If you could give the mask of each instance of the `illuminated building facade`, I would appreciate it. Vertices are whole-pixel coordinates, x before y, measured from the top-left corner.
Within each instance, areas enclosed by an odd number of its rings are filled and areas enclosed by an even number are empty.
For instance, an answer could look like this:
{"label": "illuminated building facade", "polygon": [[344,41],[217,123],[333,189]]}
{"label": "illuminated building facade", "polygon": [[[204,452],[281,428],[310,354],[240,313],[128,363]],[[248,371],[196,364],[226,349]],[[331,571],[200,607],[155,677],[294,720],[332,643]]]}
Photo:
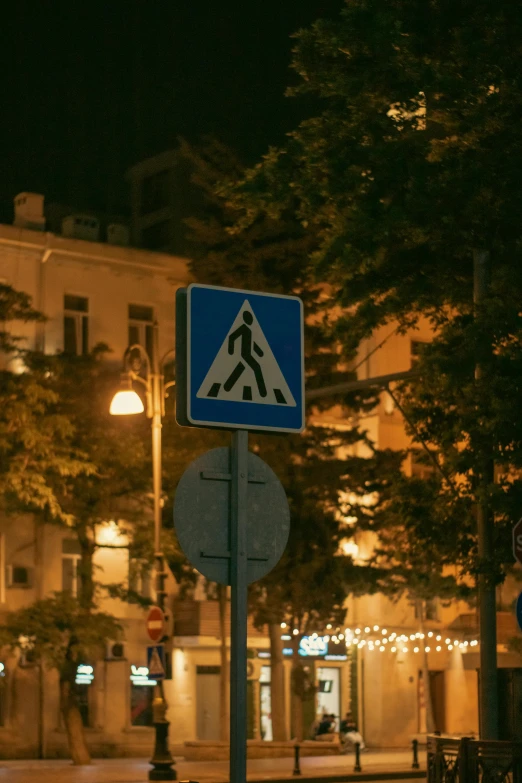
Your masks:
{"label": "illuminated building facade", "polygon": [[[470,735],[478,731],[477,704],[478,643],[475,613],[465,604],[432,602],[428,607],[423,640],[414,608],[406,599],[393,602],[380,594],[355,598],[348,595],[346,628],[326,628],[319,634],[301,639],[298,648],[316,688],[315,698],[307,703],[304,719],[310,723],[323,711],[340,716],[351,709],[369,747],[403,747],[426,729],[426,688],[430,689],[437,730]],[[160,352],[165,353],[174,346],[174,302],[176,289],[189,281],[186,259],[164,253],[133,249],[120,243],[104,244],[76,236],[60,236],[44,232],[41,196],[20,193],[15,226],[0,225],[0,279],[31,295],[35,306],[48,316],[48,323],[20,327],[29,344],[51,353],[62,350],[81,353],[103,340],[120,358],[130,341],[148,347],[154,320],[159,322]],[[146,667],[145,610],[107,598],[101,607],[119,619],[125,630],[125,641],[110,643],[102,660],[80,662],[77,674],[81,711],[93,754],[146,756],[153,749],[152,686]],[[219,740],[219,687],[220,665],[218,601],[209,601],[200,582],[191,598],[178,599],[173,578],[167,587],[174,597],[174,647],[171,679],[166,684],[172,747],[179,754],[188,752],[184,742]],[[16,519],[3,516],[0,522],[0,616],[59,590],[77,591],[78,543],[62,529],[39,525],[29,515]],[[59,714],[57,673],[35,667],[29,651],[18,659],[2,651],[0,659],[0,757],[66,755],[66,738]],[[249,624],[249,735],[255,739],[271,740],[270,657],[268,637]],[[412,337],[381,330],[361,347],[360,379],[409,369],[420,343],[431,338],[426,324]],[[364,424],[379,447],[401,449],[409,445],[401,416],[383,392],[379,406]],[[129,583],[144,596],[151,596],[150,574],[134,575],[126,548],[97,551],[95,564],[108,582]],[[520,657],[507,652],[506,641],[516,633],[511,612],[499,612],[499,663],[507,678],[519,676]],[[375,543],[370,534],[352,537],[348,521],[345,551],[364,561]],[[290,681],[292,629],[280,629],[285,644],[286,714],[289,737],[293,735],[290,712]],[[343,411],[334,408],[316,420],[346,427]],[[501,603],[507,608],[517,590],[509,582],[502,590]],[[413,458],[408,469],[419,475],[428,468]],[[109,524],[99,533],[111,542],[117,533]],[[422,643],[427,647],[428,679],[423,675]]]}

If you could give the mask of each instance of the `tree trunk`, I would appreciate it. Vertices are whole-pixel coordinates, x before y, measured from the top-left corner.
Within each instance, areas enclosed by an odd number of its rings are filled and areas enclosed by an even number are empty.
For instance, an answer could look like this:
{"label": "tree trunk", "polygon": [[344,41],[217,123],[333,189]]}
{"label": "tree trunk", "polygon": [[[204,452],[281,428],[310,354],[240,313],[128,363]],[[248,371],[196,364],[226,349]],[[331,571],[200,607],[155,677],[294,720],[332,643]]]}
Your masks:
{"label": "tree trunk", "polygon": [[292,691],[292,707],[293,739],[300,743],[303,739],[303,702],[300,695]]}
{"label": "tree trunk", "polygon": [[39,693],[38,706],[38,759],[45,759],[45,685],[43,665],[41,659],[38,664],[38,689]]}
{"label": "tree trunk", "polygon": [[226,628],[227,598],[227,586],[219,584],[218,588],[219,612],[220,642],[220,737],[222,741],[229,741],[229,679]]}
{"label": "tree trunk", "polygon": [[80,561],[78,567],[78,599],[82,608],[88,610],[92,609],[94,602],[94,592],[95,588],[93,574],[93,558],[95,550],[95,545],[94,541],[85,530],[79,529],[77,532],[81,550]]}
{"label": "tree trunk", "polygon": [[422,643],[421,650],[421,658],[422,674],[424,690],[424,696],[426,715],[426,727],[427,733],[432,733],[436,730],[433,714],[433,707],[432,703],[430,683],[428,663],[428,656],[426,650],[426,637],[424,621],[425,615],[425,602],[420,599],[416,599],[415,601],[419,623],[419,629],[424,638],[419,639]]}
{"label": "tree trunk", "polygon": [[87,765],[91,763],[90,754],[85,741],[84,730],[81,714],[78,706],[75,687],[75,682],[79,653],[77,641],[73,636],[70,640],[64,661],[60,671],[60,708],[67,734],[70,754],[74,765]]}
{"label": "tree trunk", "polygon": [[304,672],[303,666],[298,654],[299,641],[299,637],[293,636],[293,643],[292,669],[291,678],[292,690],[291,703],[292,715],[293,737],[297,742],[303,741],[303,694]]}
{"label": "tree trunk", "polygon": [[273,740],[280,741],[287,741],[287,736],[285,706],[284,658],[283,655],[283,643],[281,639],[281,629],[280,624],[269,624],[269,630],[271,661],[271,708],[272,730]]}
{"label": "tree trunk", "polygon": [[91,763],[90,754],[85,741],[82,718],[78,706],[74,686],[74,681],[76,670],[77,662],[74,658],[66,660],[61,672],[60,683],[60,706],[67,735],[70,754],[74,765],[87,765]]}

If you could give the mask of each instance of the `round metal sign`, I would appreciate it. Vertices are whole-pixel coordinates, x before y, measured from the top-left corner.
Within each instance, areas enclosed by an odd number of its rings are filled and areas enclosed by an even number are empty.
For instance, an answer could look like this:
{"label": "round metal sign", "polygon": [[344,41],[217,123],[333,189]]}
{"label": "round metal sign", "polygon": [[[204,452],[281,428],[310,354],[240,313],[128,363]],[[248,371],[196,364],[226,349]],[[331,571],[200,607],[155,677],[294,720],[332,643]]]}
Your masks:
{"label": "round metal sign", "polygon": [[[231,492],[231,449],[219,448],[208,452],[192,462],[183,475],[177,487],[174,506],[174,525],[180,545],[187,558],[207,579],[223,584],[230,584],[230,514]],[[278,478],[269,466],[255,454],[248,452],[247,532],[247,579],[250,583],[262,578],[276,565],[284,551],[288,538],[290,526],[290,513],[285,492]]]}

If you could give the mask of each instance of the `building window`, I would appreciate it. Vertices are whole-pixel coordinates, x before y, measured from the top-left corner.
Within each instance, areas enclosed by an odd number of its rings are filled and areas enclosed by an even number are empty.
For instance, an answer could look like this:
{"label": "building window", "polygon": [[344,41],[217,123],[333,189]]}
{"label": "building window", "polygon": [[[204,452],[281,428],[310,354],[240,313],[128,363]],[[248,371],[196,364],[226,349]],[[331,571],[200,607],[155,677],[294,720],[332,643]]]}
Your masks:
{"label": "building window", "polygon": [[[436,597],[432,599],[426,599],[424,602],[424,606],[423,610],[424,620],[435,622],[439,622],[440,616],[440,600]],[[418,603],[416,602],[414,606],[414,615],[416,619],[420,619]]]}
{"label": "building window", "polygon": [[411,461],[411,476],[425,480],[429,479],[434,475],[435,467],[428,455],[423,449],[413,449],[410,455]]}
{"label": "building window", "polygon": [[88,342],[88,299],[85,297],[65,294],[64,297],[64,352],[73,355],[83,355],[87,354],[89,349]]}
{"label": "building window", "polygon": [[32,587],[33,581],[33,573],[31,568],[26,566],[9,564],[7,565],[5,570],[7,587],[28,588]]}
{"label": "building window", "polygon": [[129,579],[128,577],[129,590],[144,598],[152,598],[152,589],[151,570],[149,564],[137,559],[129,559]]}
{"label": "building window", "polygon": [[128,309],[128,316],[129,320],[128,331],[128,344],[133,345],[138,344],[144,347],[150,359],[152,359],[153,353],[153,335],[154,313],[152,307],[135,304],[129,304]]}
{"label": "building window", "polygon": [[411,367],[414,367],[415,365],[421,357],[423,351],[428,343],[426,341],[412,340],[410,342],[410,353]]}
{"label": "building window", "polygon": [[81,548],[78,540],[68,539],[64,539],[62,543],[62,590],[70,592],[72,596],[77,597],[79,592],[80,582],[79,571],[79,567],[81,559]]}
{"label": "building window", "polygon": [[142,214],[148,214],[164,208],[169,205],[170,187],[170,174],[169,170],[164,170],[147,177],[143,180],[142,188],[141,209]]}
{"label": "building window", "polygon": [[437,597],[426,601],[425,615],[425,619],[429,621],[433,621],[437,622],[440,620],[439,611],[440,605],[440,601]]}

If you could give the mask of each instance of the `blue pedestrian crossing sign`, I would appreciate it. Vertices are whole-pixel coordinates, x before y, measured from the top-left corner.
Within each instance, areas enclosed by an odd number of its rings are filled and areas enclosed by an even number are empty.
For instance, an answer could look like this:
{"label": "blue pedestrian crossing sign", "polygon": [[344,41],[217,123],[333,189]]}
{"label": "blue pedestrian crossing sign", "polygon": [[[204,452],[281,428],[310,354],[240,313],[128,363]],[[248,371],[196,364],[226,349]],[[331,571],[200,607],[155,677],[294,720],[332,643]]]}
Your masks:
{"label": "blue pedestrian crossing sign", "polygon": [[155,645],[147,646],[147,655],[148,677],[152,680],[163,680],[166,676],[166,668],[165,649],[163,644],[157,644]]}
{"label": "blue pedestrian crossing sign", "polygon": [[301,300],[297,297],[247,291],[195,284],[177,292],[177,418],[179,423],[196,426],[290,432],[300,432],[304,426],[304,374],[303,309]]}

